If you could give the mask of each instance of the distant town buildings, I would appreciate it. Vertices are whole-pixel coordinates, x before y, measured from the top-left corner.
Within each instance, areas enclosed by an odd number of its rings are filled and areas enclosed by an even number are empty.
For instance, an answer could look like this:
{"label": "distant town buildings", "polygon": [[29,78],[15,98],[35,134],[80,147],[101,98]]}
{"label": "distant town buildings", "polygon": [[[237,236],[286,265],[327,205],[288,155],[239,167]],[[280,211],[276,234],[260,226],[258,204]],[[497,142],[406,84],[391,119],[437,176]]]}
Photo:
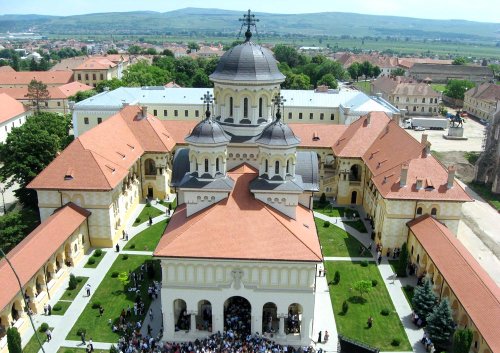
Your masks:
{"label": "distant town buildings", "polygon": [[494,79],[494,75],[492,69],[486,66],[462,65],[425,64],[415,63],[409,70],[409,76],[418,80],[425,80],[429,78],[434,83],[446,83],[452,79],[468,80],[477,83],[481,83],[488,82]]}
{"label": "distant town buildings", "polygon": [[113,78],[121,79],[123,72],[129,65],[129,60],[128,56],[119,55],[118,53],[113,55],[97,56],[88,58],[72,69],[74,74],[74,80],[85,84],[91,86],[95,87],[97,83],[106,80],[110,80]]}
{"label": "distant town buildings", "polygon": [[27,117],[31,114],[27,108],[21,103],[17,101],[9,95],[8,95],[0,91],[0,144],[6,141],[7,136],[13,128],[21,126],[25,122]]}
{"label": "distant town buildings", "polygon": [[485,83],[467,90],[464,95],[464,109],[468,114],[484,120],[491,123],[493,122],[493,115],[496,110],[497,104],[500,100],[500,85],[492,83]]}
{"label": "distant town buildings", "polygon": [[70,71],[31,71],[19,72],[7,70],[0,71],[0,88],[27,88],[31,81],[34,80],[40,81],[49,87],[57,87],[69,83],[73,81],[73,73]]}

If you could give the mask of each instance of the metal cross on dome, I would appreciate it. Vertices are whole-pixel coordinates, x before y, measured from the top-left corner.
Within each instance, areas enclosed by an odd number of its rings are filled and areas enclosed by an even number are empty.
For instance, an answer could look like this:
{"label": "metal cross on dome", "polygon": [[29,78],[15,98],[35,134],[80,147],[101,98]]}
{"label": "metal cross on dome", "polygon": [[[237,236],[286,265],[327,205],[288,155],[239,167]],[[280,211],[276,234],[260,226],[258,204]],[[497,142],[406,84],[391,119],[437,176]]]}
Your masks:
{"label": "metal cross on dome", "polygon": [[285,109],[284,108],[284,104],[286,101],[287,100],[282,96],[278,94],[272,99],[273,104],[277,107],[276,115],[276,119],[279,120],[281,117],[281,108]]}
{"label": "metal cross on dome", "polygon": [[249,27],[254,26],[257,32],[256,26],[256,22],[259,22],[259,19],[256,19],[254,14],[251,14],[251,10],[249,9],[247,13],[248,14],[243,15],[243,17],[238,20],[243,23],[242,24],[240,31],[241,34],[241,30],[246,24],[247,28],[247,29],[245,33],[246,42],[249,41],[252,35],[252,34]]}
{"label": "metal cross on dome", "polygon": [[210,110],[210,103],[211,105],[214,101],[213,95],[208,91],[201,97],[201,99],[206,106],[206,113],[205,111],[206,118],[210,118],[211,113]]}

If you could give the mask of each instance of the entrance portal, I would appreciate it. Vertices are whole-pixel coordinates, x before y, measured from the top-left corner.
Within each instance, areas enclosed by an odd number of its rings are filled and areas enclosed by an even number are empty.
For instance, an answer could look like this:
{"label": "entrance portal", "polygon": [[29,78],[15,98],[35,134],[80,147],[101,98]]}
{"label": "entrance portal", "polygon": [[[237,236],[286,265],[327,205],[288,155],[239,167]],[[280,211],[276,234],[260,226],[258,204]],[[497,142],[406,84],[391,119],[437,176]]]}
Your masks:
{"label": "entrance portal", "polygon": [[148,187],[148,191],[147,196],[150,200],[151,199],[153,198],[153,192],[154,194],[153,187]]}
{"label": "entrance portal", "polygon": [[238,296],[234,296],[227,299],[224,304],[224,330],[227,331],[230,329],[235,332],[241,335],[246,335],[250,334],[251,330],[251,306],[250,302],[246,299],[242,297]]}
{"label": "entrance portal", "polygon": [[353,191],[351,195],[351,204],[356,204],[357,198],[357,192],[355,191]]}

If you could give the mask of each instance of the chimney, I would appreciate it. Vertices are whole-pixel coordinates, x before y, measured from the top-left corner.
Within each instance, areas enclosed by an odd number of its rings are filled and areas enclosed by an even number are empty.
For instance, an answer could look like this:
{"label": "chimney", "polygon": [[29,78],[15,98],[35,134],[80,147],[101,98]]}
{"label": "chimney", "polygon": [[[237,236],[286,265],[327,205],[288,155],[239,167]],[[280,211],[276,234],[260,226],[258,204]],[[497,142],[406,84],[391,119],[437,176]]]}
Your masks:
{"label": "chimney", "polygon": [[142,118],[146,118],[147,116],[147,106],[142,106]]}
{"label": "chimney", "polygon": [[405,163],[401,166],[400,183],[400,187],[406,187],[407,183],[408,173],[409,165],[406,163]]}
{"label": "chimney", "polygon": [[421,137],[421,143],[422,145],[426,145],[426,144],[428,140],[428,135],[425,133],[423,133]]}
{"label": "chimney", "polygon": [[447,168],[448,172],[447,187],[447,189],[451,189],[453,186],[456,170],[456,166],[454,165],[452,165]]}
{"label": "chimney", "polygon": [[401,114],[399,113],[394,113],[393,112],[392,119],[399,127],[400,125]]}
{"label": "chimney", "polygon": [[369,126],[371,122],[371,113],[368,113],[366,120],[366,125]]}
{"label": "chimney", "polygon": [[431,148],[431,144],[428,140],[425,145],[424,152],[424,157],[428,157],[430,154]]}
{"label": "chimney", "polygon": [[344,112],[344,115],[347,116],[349,115],[350,109],[349,107],[345,107],[343,108]]}

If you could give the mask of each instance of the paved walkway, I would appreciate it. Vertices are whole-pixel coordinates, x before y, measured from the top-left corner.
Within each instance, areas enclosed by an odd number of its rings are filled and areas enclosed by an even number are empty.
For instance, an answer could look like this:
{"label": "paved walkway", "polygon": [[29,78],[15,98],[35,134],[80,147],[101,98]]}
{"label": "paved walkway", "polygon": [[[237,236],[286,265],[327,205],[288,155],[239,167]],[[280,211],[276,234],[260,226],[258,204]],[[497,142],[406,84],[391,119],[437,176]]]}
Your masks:
{"label": "paved walkway", "polygon": [[[49,326],[54,328],[52,338],[50,342],[44,344],[45,353],[55,353],[61,347],[78,347],[83,348],[81,341],[68,341],[66,338],[86,306],[91,299],[93,294],[118,256],[122,254],[139,255],[152,255],[152,251],[124,251],[116,252],[113,248],[108,248],[97,268],[93,269],[83,267],[93,252],[92,248],[83,258],[71,271],[75,276],[81,276],[90,277],[86,283],[91,285],[92,291],[90,297],[86,297],[84,287],[77,295],[64,315],[58,315],[46,316],[42,314],[33,316],[34,321],[37,328],[44,322],[48,322]],[[126,227],[129,237],[129,241],[142,231],[149,227],[148,221],[134,227],[133,223],[146,205],[141,203],[130,217]],[[153,323],[153,334],[157,335],[161,327],[161,311],[159,297],[153,301],[151,306],[156,314]],[[52,296],[49,302],[53,307],[58,302],[68,285],[62,285]],[[162,215],[153,218],[153,225],[166,219],[166,208],[158,203],[153,202],[152,206],[164,211]],[[33,335],[32,330],[27,330],[22,337],[22,342],[23,346],[30,340]],[[111,343],[93,342],[96,349],[110,349]],[[120,239],[118,242],[122,250],[125,246],[127,241]],[[148,314],[144,322],[145,328],[151,322]],[[40,337],[45,336],[42,333]]]}
{"label": "paved walkway", "polygon": [[[381,263],[378,267],[379,271],[388,291],[397,313],[401,321],[414,352],[419,353],[425,353],[424,346],[419,342],[423,335],[423,329],[417,327],[411,322],[411,315],[412,311],[401,288],[407,284],[416,285],[416,281],[415,277],[403,278],[397,278],[393,272],[386,256],[384,256]],[[342,223],[340,217],[330,217],[315,211],[314,216],[323,220],[328,221],[345,230],[353,236],[367,248],[372,242],[370,238],[371,228],[369,223],[364,219],[366,216],[362,210],[358,208],[357,212],[360,214],[360,220],[362,220],[367,230],[367,233],[362,233],[355,229]],[[376,249],[372,245],[372,252],[373,258],[365,257],[325,257],[324,261],[361,261],[366,260],[371,261],[375,261]],[[328,308],[324,305],[323,309]],[[313,331],[315,332],[317,336],[317,331]]]}

